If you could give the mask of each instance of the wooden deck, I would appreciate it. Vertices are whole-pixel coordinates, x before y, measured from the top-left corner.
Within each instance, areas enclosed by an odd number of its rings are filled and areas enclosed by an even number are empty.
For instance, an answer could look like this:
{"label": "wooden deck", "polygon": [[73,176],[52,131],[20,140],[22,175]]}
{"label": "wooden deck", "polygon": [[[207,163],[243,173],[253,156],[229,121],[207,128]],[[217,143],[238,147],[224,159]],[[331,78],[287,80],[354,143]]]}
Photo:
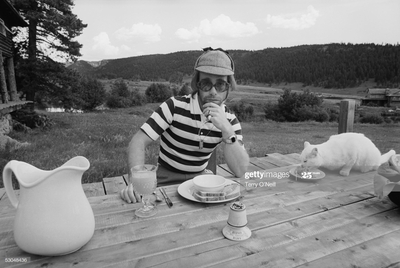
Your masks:
{"label": "wooden deck", "polygon": [[2,115],[10,113],[21,108],[25,105],[29,103],[33,103],[30,101],[10,101],[7,103],[0,103],[0,115]]}
{"label": "wooden deck", "polygon": [[[125,188],[127,185],[127,174],[116,177],[103,178],[102,182],[91,183],[87,184],[83,184],[83,188],[85,192],[88,197],[94,196],[98,196],[114,194],[119,193],[121,189]],[[273,154],[268,154],[264,157],[250,159],[250,165],[247,171],[251,171],[263,169],[268,169],[300,163],[299,154],[295,153],[285,155],[277,153],[271,153]],[[226,164],[221,164],[217,166],[217,174],[225,177],[234,175],[230,171]]]}

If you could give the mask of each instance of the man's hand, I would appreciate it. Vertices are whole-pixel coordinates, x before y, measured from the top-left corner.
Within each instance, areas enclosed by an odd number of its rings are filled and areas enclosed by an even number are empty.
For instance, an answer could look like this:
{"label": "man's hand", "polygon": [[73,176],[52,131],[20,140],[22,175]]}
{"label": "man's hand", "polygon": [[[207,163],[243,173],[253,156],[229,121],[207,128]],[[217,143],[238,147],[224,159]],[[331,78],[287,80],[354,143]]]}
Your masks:
{"label": "man's hand", "polygon": [[211,116],[211,121],[214,125],[216,127],[222,131],[222,132],[227,131],[227,132],[231,132],[232,127],[226,117],[225,111],[223,107],[212,102],[208,102],[203,105],[204,111],[203,109],[204,114],[206,117]]}
{"label": "man's hand", "polygon": [[141,202],[141,199],[139,195],[134,191],[132,183],[128,183],[130,184],[125,188],[120,191],[120,195],[122,199],[128,203],[132,203]]}

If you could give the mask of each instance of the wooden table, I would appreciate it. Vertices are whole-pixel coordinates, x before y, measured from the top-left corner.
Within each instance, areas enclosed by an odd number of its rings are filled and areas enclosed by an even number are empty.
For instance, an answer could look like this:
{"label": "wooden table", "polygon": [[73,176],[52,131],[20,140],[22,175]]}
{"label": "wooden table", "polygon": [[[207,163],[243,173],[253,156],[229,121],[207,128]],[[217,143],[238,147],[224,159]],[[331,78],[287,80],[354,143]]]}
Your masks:
{"label": "wooden table", "polygon": [[[398,267],[400,262],[400,216],[398,208],[387,199],[380,200],[375,197],[373,190],[373,172],[365,174],[354,172],[348,177],[341,177],[335,172],[326,172],[326,177],[316,182],[297,181],[292,177],[279,179],[273,176],[279,172],[288,172],[298,160],[298,154],[283,155],[271,154],[265,157],[252,159],[249,171],[264,171],[270,178],[248,180],[241,178],[240,182],[264,182],[262,187],[242,189],[242,201],[246,206],[248,226],[252,231],[252,236],[247,240],[238,242],[227,240],[221,232],[227,221],[230,202],[219,204],[203,204],[184,199],[177,192],[177,186],[164,187],[174,204],[171,209],[163,202],[158,205],[158,214],[153,218],[141,219],[134,217],[134,212],[141,204],[126,204],[115,194],[92,195],[89,199],[95,214],[96,230],[91,240],[77,252],[65,256],[55,257],[46,257],[31,255],[20,250],[14,242],[12,229],[15,210],[11,206],[4,192],[0,193],[0,267],[12,266],[43,267],[51,266],[62,267],[247,267]],[[4,263],[6,258],[19,258],[26,258],[26,263]],[[224,165],[219,165],[218,172],[228,177],[232,177]],[[88,196],[99,191],[90,191],[95,187],[86,187]]]}

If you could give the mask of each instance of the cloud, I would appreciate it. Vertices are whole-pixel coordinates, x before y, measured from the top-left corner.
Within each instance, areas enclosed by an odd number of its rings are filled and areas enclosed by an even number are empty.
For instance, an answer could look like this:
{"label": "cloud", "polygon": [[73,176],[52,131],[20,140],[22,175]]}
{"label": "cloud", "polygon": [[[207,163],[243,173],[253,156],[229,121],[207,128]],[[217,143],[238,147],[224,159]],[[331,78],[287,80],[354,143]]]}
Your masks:
{"label": "cloud", "polygon": [[139,24],[135,24],[130,28],[126,28],[124,27],[119,29],[115,32],[116,38],[123,41],[140,40],[144,41],[148,43],[157,42],[161,40],[160,34],[161,36],[162,31],[161,27],[157,24],[153,25],[141,23],[137,23]]}
{"label": "cloud", "polygon": [[266,17],[266,22],[274,27],[279,28],[283,28],[296,30],[300,30],[312,27],[316,22],[317,18],[320,16],[319,11],[315,9],[312,5],[307,7],[307,13],[299,15],[287,14],[275,16],[268,14],[267,19]]}
{"label": "cloud", "polygon": [[119,48],[115,46],[111,45],[109,37],[107,33],[103,32],[101,32],[101,33],[93,38],[95,44],[92,46],[93,50],[100,51],[106,55],[109,56],[114,56],[118,54],[119,50]]}
{"label": "cloud", "polygon": [[191,40],[198,40],[201,36],[197,28],[196,28],[192,30],[191,31],[183,28],[181,28],[177,30],[175,34],[181,39],[190,41]]}
{"label": "cloud", "polygon": [[211,21],[207,19],[202,20],[199,26],[194,28],[190,30],[183,28],[178,29],[174,34],[179,38],[188,41],[196,41],[203,36],[222,37],[235,38],[246,37],[254,35],[260,32],[254,23],[248,22],[244,23],[237,21],[232,21],[227,15],[222,14],[217,17]]}

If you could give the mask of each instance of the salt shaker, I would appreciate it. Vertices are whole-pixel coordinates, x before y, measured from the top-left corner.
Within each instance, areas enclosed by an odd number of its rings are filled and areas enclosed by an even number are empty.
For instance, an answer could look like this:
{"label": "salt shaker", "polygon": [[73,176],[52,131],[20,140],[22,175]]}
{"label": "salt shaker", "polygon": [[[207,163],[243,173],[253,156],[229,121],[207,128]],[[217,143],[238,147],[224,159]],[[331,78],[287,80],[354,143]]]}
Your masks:
{"label": "salt shaker", "polygon": [[240,202],[235,202],[231,204],[228,219],[227,224],[222,231],[224,236],[230,240],[239,241],[248,239],[251,235],[251,230],[247,226],[247,219],[246,208],[244,204]]}

